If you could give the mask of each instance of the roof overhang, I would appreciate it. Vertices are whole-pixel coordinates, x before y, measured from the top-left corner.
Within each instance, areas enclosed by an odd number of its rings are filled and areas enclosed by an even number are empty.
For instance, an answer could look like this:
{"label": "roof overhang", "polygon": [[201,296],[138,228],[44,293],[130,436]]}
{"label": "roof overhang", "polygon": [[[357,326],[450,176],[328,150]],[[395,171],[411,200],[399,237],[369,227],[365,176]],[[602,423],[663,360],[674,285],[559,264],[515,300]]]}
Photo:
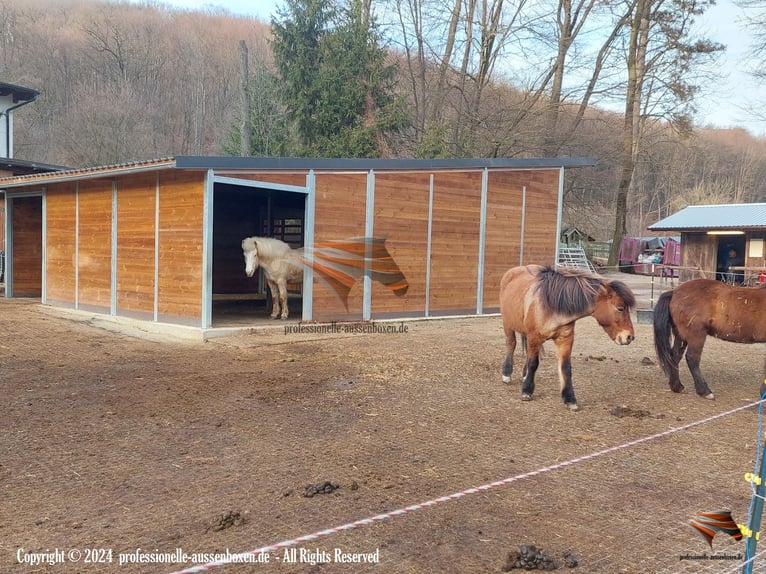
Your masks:
{"label": "roof overhang", "polygon": [[34,101],[40,93],[36,90],[23,87],[12,84],[0,82],[0,96],[6,96],[11,95],[13,103],[28,103]]}
{"label": "roof overhang", "polygon": [[338,169],[384,170],[419,169],[513,168],[517,169],[528,168],[557,168],[590,167],[596,164],[595,159],[586,157],[574,158],[506,158],[446,159],[396,159],[336,158],[254,157],[217,156],[176,156],[176,167],[194,169],[325,169],[329,170]]}
{"label": "roof overhang", "polygon": [[135,162],[110,166],[73,169],[67,169],[50,173],[32,174],[0,178],[0,190],[22,187],[27,187],[34,184],[45,185],[103,177],[113,177],[125,174],[157,170],[175,167],[175,160],[171,158],[141,162]]}
{"label": "roof overhang", "polygon": [[728,204],[689,206],[647,227],[651,231],[683,233],[705,233],[709,231],[715,231],[736,230],[741,231],[766,229],[766,203],[750,203],[748,204]]}
{"label": "roof overhang", "polygon": [[0,178],[0,189],[8,189],[36,184],[45,185],[101,177],[113,177],[130,173],[172,168],[195,170],[225,170],[229,171],[246,170],[391,170],[461,169],[554,169],[595,166],[596,161],[591,158],[543,158],[523,159],[511,158],[479,159],[436,159],[432,160],[410,159],[355,159],[306,158],[237,157],[224,156],[179,156],[175,157],[127,163],[109,166],[69,169],[52,173],[24,175]]}

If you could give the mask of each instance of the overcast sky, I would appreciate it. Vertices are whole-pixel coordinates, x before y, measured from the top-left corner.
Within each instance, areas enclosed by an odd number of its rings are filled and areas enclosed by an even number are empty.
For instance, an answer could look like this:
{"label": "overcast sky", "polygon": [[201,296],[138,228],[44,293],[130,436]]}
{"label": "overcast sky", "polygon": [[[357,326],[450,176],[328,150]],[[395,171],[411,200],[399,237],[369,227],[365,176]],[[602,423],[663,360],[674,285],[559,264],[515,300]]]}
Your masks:
{"label": "overcast sky", "polygon": [[[763,107],[766,97],[766,88],[757,85],[748,75],[744,58],[749,46],[749,37],[745,32],[741,21],[743,13],[731,0],[717,0],[716,6],[711,7],[698,24],[700,34],[714,41],[727,45],[726,54],[719,60],[717,68],[722,77],[709,88],[704,96],[697,99],[699,109],[698,124],[703,125],[708,124],[720,128],[740,126],[746,128],[756,135],[766,136],[766,124],[756,120],[747,111],[748,107]],[[189,9],[223,8],[234,14],[254,16],[268,22],[276,8],[281,2],[273,0],[160,0],[159,3]]]}

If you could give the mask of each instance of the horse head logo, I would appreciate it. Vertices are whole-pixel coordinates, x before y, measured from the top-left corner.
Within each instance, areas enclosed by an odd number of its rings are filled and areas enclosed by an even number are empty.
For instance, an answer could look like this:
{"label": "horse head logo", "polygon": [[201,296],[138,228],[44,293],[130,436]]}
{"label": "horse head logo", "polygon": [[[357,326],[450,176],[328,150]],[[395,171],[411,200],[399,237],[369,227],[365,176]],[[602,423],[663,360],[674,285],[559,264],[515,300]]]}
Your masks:
{"label": "horse head logo", "polygon": [[732,517],[730,510],[721,510],[712,512],[701,512],[694,515],[685,522],[689,525],[705,539],[712,549],[713,539],[717,533],[722,532],[731,536],[734,540],[738,541],[742,539],[743,535],[739,527]]}

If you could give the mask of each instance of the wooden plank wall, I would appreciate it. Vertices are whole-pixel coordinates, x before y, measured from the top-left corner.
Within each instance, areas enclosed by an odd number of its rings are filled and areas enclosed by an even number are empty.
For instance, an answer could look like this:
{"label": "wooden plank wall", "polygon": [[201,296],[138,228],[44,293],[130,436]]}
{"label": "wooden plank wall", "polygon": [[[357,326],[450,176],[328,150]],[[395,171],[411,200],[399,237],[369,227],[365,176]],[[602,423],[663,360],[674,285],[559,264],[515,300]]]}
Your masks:
{"label": "wooden plank wall", "polygon": [[[520,263],[553,263],[555,254],[559,169],[545,170],[491,171],[488,174],[482,312],[497,312],[499,283],[504,271]],[[476,312],[480,239],[482,170],[433,172],[433,212],[428,313],[433,316]],[[410,284],[409,293],[399,298],[377,282],[372,283],[372,318],[398,316],[422,316],[426,315],[428,223],[429,194],[431,172],[407,173],[376,172],[373,233],[387,238],[386,245]],[[366,174],[327,174],[317,178],[316,219],[316,241],[363,235],[366,200]],[[358,317],[362,309],[362,285],[360,281],[352,290],[349,300],[351,315],[346,314],[324,286],[314,288],[314,320],[336,320]],[[522,258],[522,190],[526,185],[526,209],[524,231],[524,252]]]}
{"label": "wooden plank wall", "polygon": [[[553,264],[555,257],[559,170],[546,170],[500,171],[489,173],[488,184],[484,279],[483,284],[483,312],[497,312],[499,308],[499,283],[504,273],[509,269],[520,264]],[[522,244],[522,219],[524,223],[523,255],[521,254]],[[526,185],[526,203],[523,193]],[[522,218],[522,207],[526,211]]]}
{"label": "wooden plank wall", "polygon": [[393,314],[404,316],[425,316],[429,200],[430,186],[430,173],[411,173],[389,174],[376,174],[374,206],[374,235],[386,237],[386,247],[409,282],[408,292],[403,296],[396,296],[389,289],[377,282],[372,282],[372,318],[383,317]]}
{"label": "wooden plank wall", "polygon": [[482,172],[436,173],[434,180],[430,297],[430,314],[437,315],[447,313],[475,313],[476,309],[481,202]]}
{"label": "wooden plank wall", "polygon": [[159,260],[159,290],[158,311],[160,316],[172,319],[179,318],[201,320],[202,308],[203,255],[204,181],[204,174],[197,172],[185,172],[178,170],[167,170],[160,173]]}
{"label": "wooden plank wall", "polygon": [[[159,233],[156,227],[157,215],[156,197],[157,173],[124,175],[116,179],[116,212],[113,217],[113,179],[82,180],[77,184],[61,184],[48,188],[46,199],[48,244],[46,275],[47,299],[51,302],[110,313],[114,289],[117,315],[153,319],[155,307],[155,242],[159,235],[159,271],[157,309],[159,319],[198,325],[202,315],[202,292],[203,270],[202,260],[204,185],[204,173],[167,171],[161,174]],[[113,222],[116,218],[116,284],[112,286]],[[74,225],[79,216],[79,229]],[[75,284],[79,291],[75,299]]]}
{"label": "wooden plank wall", "polygon": [[[318,173],[316,177],[315,210],[315,243],[325,241],[364,236],[366,203],[367,173],[344,174]],[[313,292],[313,320],[324,321],[343,319],[359,319],[362,315],[363,286],[361,281],[357,281],[348,296],[348,313],[332,289],[315,277]]]}
{"label": "wooden plank wall", "polygon": [[681,243],[682,247],[680,264],[682,268],[679,272],[679,278],[680,282],[702,277],[716,279],[716,266],[718,240],[716,236],[709,236],[703,232],[699,233],[681,233]]}
{"label": "wooden plank wall", "polygon": [[[499,306],[499,283],[504,273],[510,268],[519,264],[520,258],[523,200],[522,195],[523,185],[529,172],[490,172],[488,180],[486,226],[485,237],[485,257],[483,291],[484,310],[496,310]],[[554,229],[551,233],[555,236],[555,216],[554,219]]]}
{"label": "wooden plank wall", "polygon": [[42,197],[17,197],[12,200],[12,235],[14,255],[13,264],[13,297],[40,297],[42,290]]}
{"label": "wooden plank wall", "polygon": [[116,302],[118,315],[131,314],[153,317],[154,307],[155,269],[155,222],[157,177],[155,173],[147,173],[119,179],[117,190],[117,271]]}
{"label": "wooden plank wall", "polygon": [[46,256],[46,301],[52,304],[63,304],[67,306],[76,306],[76,275],[75,271],[76,257],[76,230],[75,223],[77,214],[76,187],[75,183],[68,183],[49,186],[46,193],[46,231],[47,235]]}
{"label": "wooden plank wall", "polygon": [[557,240],[556,226],[558,199],[558,193],[559,169],[517,172],[520,185],[526,185],[525,235],[523,259],[523,264],[555,264],[555,252]]}
{"label": "wooden plank wall", "polygon": [[78,294],[79,306],[89,308],[94,308],[107,313],[111,307],[112,221],[112,208],[113,184],[111,178],[80,181],[78,195],[79,211]]}
{"label": "wooden plank wall", "polygon": [[5,252],[5,200],[4,196],[0,198],[0,251]]}

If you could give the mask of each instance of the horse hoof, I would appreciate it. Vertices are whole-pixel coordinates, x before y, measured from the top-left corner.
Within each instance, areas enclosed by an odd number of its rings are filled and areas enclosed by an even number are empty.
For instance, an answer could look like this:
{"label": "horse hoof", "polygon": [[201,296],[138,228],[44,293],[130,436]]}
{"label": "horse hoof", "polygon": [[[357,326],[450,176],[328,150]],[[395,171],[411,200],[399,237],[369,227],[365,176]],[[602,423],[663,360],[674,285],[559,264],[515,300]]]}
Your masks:
{"label": "horse hoof", "polygon": [[579,411],[580,407],[575,403],[568,403],[567,406],[569,409],[570,410],[574,412]]}
{"label": "horse hoof", "polygon": [[507,384],[511,383],[511,377],[506,375],[503,375],[502,378],[502,382]]}
{"label": "horse hoof", "polygon": [[523,394],[522,393],[521,400],[524,401],[531,401],[532,399],[532,395],[530,394],[525,394],[527,393]]}

